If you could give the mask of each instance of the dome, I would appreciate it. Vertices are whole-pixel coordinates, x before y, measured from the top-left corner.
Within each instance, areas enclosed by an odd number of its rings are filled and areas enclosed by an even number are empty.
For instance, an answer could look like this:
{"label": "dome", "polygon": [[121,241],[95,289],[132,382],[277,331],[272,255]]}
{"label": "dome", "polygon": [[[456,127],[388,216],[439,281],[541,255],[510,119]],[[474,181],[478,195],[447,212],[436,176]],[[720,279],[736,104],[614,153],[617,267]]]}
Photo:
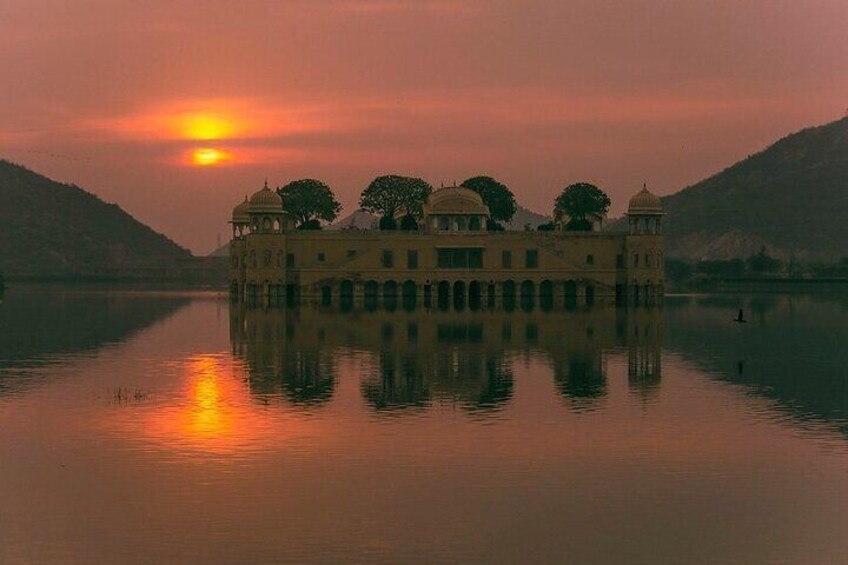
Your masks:
{"label": "dome", "polygon": [[628,214],[644,214],[642,213],[655,214],[662,213],[663,209],[661,201],[659,197],[648,191],[644,184],[643,189],[629,200]]}
{"label": "dome", "polygon": [[232,215],[232,223],[249,223],[250,220],[249,215],[250,208],[250,204],[247,197],[245,195],[244,201],[239,204],[233,208]]}
{"label": "dome", "polygon": [[489,215],[489,210],[478,193],[470,189],[462,187],[453,186],[438,189],[431,193],[424,208],[425,214],[451,214],[474,215]]}
{"label": "dome", "polygon": [[252,213],[282,213],[282,198],[274,191],[269,188],[266,182],[263,188],[251,196],[249,200],[249,211]]}

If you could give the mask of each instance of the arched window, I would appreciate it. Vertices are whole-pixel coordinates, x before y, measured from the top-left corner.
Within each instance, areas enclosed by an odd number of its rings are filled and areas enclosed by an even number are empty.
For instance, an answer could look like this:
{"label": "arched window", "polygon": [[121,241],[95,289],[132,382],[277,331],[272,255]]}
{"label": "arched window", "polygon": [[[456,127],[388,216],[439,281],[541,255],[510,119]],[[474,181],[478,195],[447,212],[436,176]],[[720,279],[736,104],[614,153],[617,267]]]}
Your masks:
{"label": "arched window", "polygon": [[282,267],[283,265],[283,261],[284,255],[282,251],[277,251],[276,256],[276,266],[278,267]]}
{"label": "arched window", "polygon": [[257,261],[256,252],[257,251],[253,250],[250,253],[250,262],[252,267],[255,268],[257,267]]}
{"label": "arched window", "polygon": [[269,231],[271,228],[271,222],[270,218],[264,216],[262,224],[262,227],[264,231]]}
{"label": "arched window", "polygon": [[450,228],[449,218],[445,216],[441,216],[438,218],[439,224],[439,229],[442,231],[448,231]]}
{"label": "arched window", "polygon": [[469,231],[479,231],[481,226],[479,217],[475,216],[474,216],[469,219],[468,227]]}
{"label": "arched window", "polygon": [[263,264],[266,268],[267,267],[271,265],[271,262],[272,254],[270,250],[265,250],[263,254]]}

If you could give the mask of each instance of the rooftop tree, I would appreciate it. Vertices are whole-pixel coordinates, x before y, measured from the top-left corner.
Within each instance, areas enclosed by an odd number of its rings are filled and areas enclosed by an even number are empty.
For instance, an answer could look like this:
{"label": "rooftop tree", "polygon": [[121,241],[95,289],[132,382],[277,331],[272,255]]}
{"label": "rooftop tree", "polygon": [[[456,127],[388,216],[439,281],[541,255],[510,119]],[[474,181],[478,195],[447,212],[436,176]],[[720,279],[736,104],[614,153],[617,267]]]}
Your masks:
{"label": "rooftop tree", "polygon": [[517,206],[516,200],[513,193],[507,186],[488,176],[478,176],[467,179],[460,186],[473,190],[479,194],[484,202],[489,208],[491,221],[499,227],[501,223],[508,223],[512,218],[516,212]]}
{"label": "rooftop tree", "polygon": [[565,227],[566,230],[575,231],[590,231],[592,227],[592,218],[600,218],[606,214],[610,205],[610,200],[606,193],[594,185],[583,182],[568,185],[556,199],[554,207],[554,217],[559,220],[566,216],[570,219]]}
{"label": "rooftop tree", "polygon": [[[380,229],[396,229],[397,225],[394,217],[402,212],[405,217],[420,218],[422,211],[422,207],[432,190],[431,186],[425,181],[419,178],[401,176],[397,175],[384,175],[374,179],[363,192],[360,199],[360,207],[367,211],[381,216]],[[403,225],[410,226],[410,221],[406,220]]]}
{"label": "rooftop tree", "polygon": [[341,209],[341,204],[336,200],[330,187],[321,181],[313,179],[300,179],[289,183],[282,187],[277,189],[277,193],[281,196],[283,208],[296,219],[299,229],[320,229],[320,220],[331,222],[337,217]]}

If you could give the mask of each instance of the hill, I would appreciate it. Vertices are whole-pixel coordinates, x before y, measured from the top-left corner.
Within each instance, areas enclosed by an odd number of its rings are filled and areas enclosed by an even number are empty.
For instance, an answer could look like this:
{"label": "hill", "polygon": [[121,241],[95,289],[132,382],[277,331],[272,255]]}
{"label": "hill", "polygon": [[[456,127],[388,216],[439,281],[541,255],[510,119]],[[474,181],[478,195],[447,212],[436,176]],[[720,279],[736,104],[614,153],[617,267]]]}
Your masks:
{"label": "hill", "polygon": [[16,164],[0,159],[0,270],[13,277],[58,278],[117,276],[141,269],[161,269],[166,265],[193,258],[190,252],[135,219],[115,204],[110,204],[74,185],[58,183]]}
{"label": "hill", "polygon": [[848,117],[825,125],[806,129],[785,137],[761,152],[747,158],[711,177],[662,199],[667,213],[667,254],[672,257],[691,259],[724,259],[749,256],[764,247],[773,255],[786,259],[833,259],[848,256]]}
{"label": "hill", "polygon": [[378,221],[377,217],[362,209],[358,209],[324,228],[328,230],[338,230],[355,229],[364,230],[377,229]]}

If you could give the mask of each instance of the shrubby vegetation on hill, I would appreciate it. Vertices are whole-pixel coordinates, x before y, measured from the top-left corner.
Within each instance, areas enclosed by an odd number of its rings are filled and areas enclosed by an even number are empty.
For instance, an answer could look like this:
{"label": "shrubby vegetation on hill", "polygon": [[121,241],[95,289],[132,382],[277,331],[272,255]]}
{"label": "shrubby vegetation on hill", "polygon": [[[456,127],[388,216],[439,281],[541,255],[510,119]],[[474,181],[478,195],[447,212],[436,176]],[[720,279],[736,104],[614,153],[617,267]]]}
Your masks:
{"label": "shrubby vegetation on hill", "polygon": [[848,254],[848,117],[828,124],[803,130],[782,139],[765,150],[752,156],[705,180],[662,199],[666,211],[667,255],[692,260],[746,257],[764,247],[770,254],[783,260],[836,260]]}
{"label": "shrubby vegetation on hill", "polygon": [[191,258],[190,252],[135,219],[116,205],[107,203],[74,185],[58,183],[18,165],[0,159],[0,269],[8,276],[63,277],[108,275],[112,271],[145,261],[177,260]]}
{"label": "shrubby vegetation on hill", "polygon": [[848,256],[832,262],[814,262],[784,261],[770,255],[764,248],[744,259],[740,258],[703,260],[694,263],[679,259],[666,259],[665,270],[668,281],[678,284],[694,286],[719,281],[729,281],[737,279],[753,279],[777,281],[815,279],[848,279]]}

